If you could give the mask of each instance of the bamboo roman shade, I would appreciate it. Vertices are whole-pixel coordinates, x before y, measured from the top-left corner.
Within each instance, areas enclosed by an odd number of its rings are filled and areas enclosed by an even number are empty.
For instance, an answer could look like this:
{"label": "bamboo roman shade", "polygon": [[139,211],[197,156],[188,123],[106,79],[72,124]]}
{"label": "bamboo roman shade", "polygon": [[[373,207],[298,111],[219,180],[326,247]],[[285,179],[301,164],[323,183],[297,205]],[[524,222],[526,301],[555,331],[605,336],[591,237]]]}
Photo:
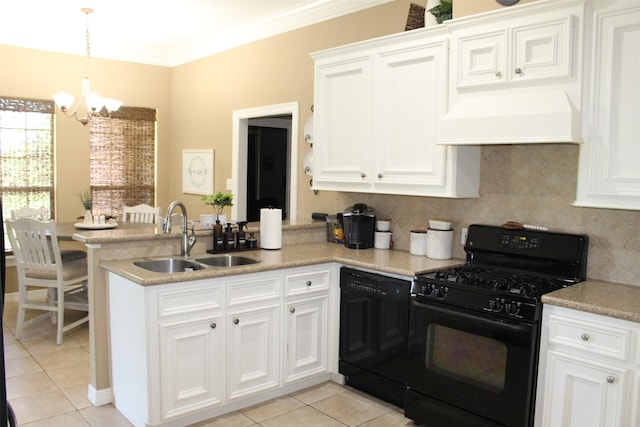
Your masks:
{"label": "bamboo roman shade", "polygon": [[142,204],[155,205],[155,151],[156,129],[156,109],[133,107],[122,107],[117,111],[112,113],[110,118],[99,118],[91,121],[90,136],[90,180],[93,202],[93,212],[120,218],[123,206],[132,206]]}

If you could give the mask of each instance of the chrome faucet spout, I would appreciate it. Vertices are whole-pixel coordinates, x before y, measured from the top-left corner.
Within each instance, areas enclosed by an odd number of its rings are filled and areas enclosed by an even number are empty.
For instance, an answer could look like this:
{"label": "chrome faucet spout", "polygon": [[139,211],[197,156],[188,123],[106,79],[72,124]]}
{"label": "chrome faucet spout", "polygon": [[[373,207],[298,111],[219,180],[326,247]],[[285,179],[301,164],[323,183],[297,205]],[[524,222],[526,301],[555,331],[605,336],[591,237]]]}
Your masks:
{"label": "chrome faucet spout", "polygon": [[188,236],[188,226],[187,211],[185,205],[179,201],[174,201],[169,205],[164,223],[163,232],[170,235],[172,226],[171,221],[171,217],[175,208],[178,207],[182,210],[182,237],[180,251],[180,255],[186,257],[190,256],[190,250],[195,245],[196,241],[194,229],[192,223],[191,232],[191,237]]}

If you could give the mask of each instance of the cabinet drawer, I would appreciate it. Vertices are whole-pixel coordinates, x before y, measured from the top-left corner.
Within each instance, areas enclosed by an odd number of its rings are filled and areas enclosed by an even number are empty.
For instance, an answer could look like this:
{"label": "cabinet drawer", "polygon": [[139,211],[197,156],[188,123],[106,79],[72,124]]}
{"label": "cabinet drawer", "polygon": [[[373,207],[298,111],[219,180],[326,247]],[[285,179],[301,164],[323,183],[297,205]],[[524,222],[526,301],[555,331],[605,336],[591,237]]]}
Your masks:
{"label": "cabinet drawer", "polygon": [[157,294],[158,308],[158,317],[163,318],[174,315],[202,311],[219,310],[221,306],[221,285],[206,285],[204,286],[186,286],[178,289],[167,291],[162,291]]}
{"label": "cabinet drawer", "polygon": [[328,290],[329,286],[329,276],[330,278],[329,270],[320,270],[316,271],[308,272],[297,274],[287,275],[285,280],[286,282],[286,296],[299,295],[322,290]]}
{"label": "cabinet drawer", "polygon": [[229,306],[267,300],[274,298],[279,298],[281,293],[281,281],[279,276],[266,277],[251,279],[245,279],[241,281],[229,282],[227,288],[227,305]]}
{"label": "cabinet drawer", "polygon": [[553,344],[584,350],[592,354],[608,357],[623,361],[628,360],[630,352],[631,330],[624,328],[610,326],[554,315],[549,316],[549,340]]}

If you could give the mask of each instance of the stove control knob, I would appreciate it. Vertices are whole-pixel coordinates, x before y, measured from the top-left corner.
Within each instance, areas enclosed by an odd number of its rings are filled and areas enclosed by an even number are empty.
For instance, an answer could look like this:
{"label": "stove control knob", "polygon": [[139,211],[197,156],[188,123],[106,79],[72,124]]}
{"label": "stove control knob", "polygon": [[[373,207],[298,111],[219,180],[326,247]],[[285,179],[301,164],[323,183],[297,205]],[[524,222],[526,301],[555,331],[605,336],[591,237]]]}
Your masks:
{"label": "stove control knob", "polygon": [[426,284],[423,288],[424,295],[429,296],[433,293],[433,284],[429,283],[430,284]]}
{"label": "stove control knob", "polygon": [[436,293],[435,296],[439,299],[444,299],[446,296],[447,292],[447,288],[443,286],[441,286],[436,289]]}
{"label": "stove control knob", "polygon": [[489,302],[489,306],[491,310],[495,312],[499,312],[502,308],[502,304],[501,304],[500,300],[490,300]]}
{"label": "stove control knob", "polygon": [[516,302],[514,301],[510,302],[505,304],[505,310],[508,314],[513,315],[515,315],[518,311],[518,307]]}

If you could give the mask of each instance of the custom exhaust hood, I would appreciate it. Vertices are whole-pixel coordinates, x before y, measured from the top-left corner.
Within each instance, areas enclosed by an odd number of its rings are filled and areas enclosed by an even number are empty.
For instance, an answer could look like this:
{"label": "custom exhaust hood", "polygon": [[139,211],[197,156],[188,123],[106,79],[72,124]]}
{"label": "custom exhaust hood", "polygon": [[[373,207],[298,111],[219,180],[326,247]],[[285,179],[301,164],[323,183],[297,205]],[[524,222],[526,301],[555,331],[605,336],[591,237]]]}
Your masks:
{"label": "custom exhaust hood", "polygon": [[580,114],[564,90],[533,90],[514,93],[486,93],[481,95],[463,97],[454,105],[440,122],[440,128],[438,134],[438,144],[450,145],[518,144],[527,143],[582,143]]}

